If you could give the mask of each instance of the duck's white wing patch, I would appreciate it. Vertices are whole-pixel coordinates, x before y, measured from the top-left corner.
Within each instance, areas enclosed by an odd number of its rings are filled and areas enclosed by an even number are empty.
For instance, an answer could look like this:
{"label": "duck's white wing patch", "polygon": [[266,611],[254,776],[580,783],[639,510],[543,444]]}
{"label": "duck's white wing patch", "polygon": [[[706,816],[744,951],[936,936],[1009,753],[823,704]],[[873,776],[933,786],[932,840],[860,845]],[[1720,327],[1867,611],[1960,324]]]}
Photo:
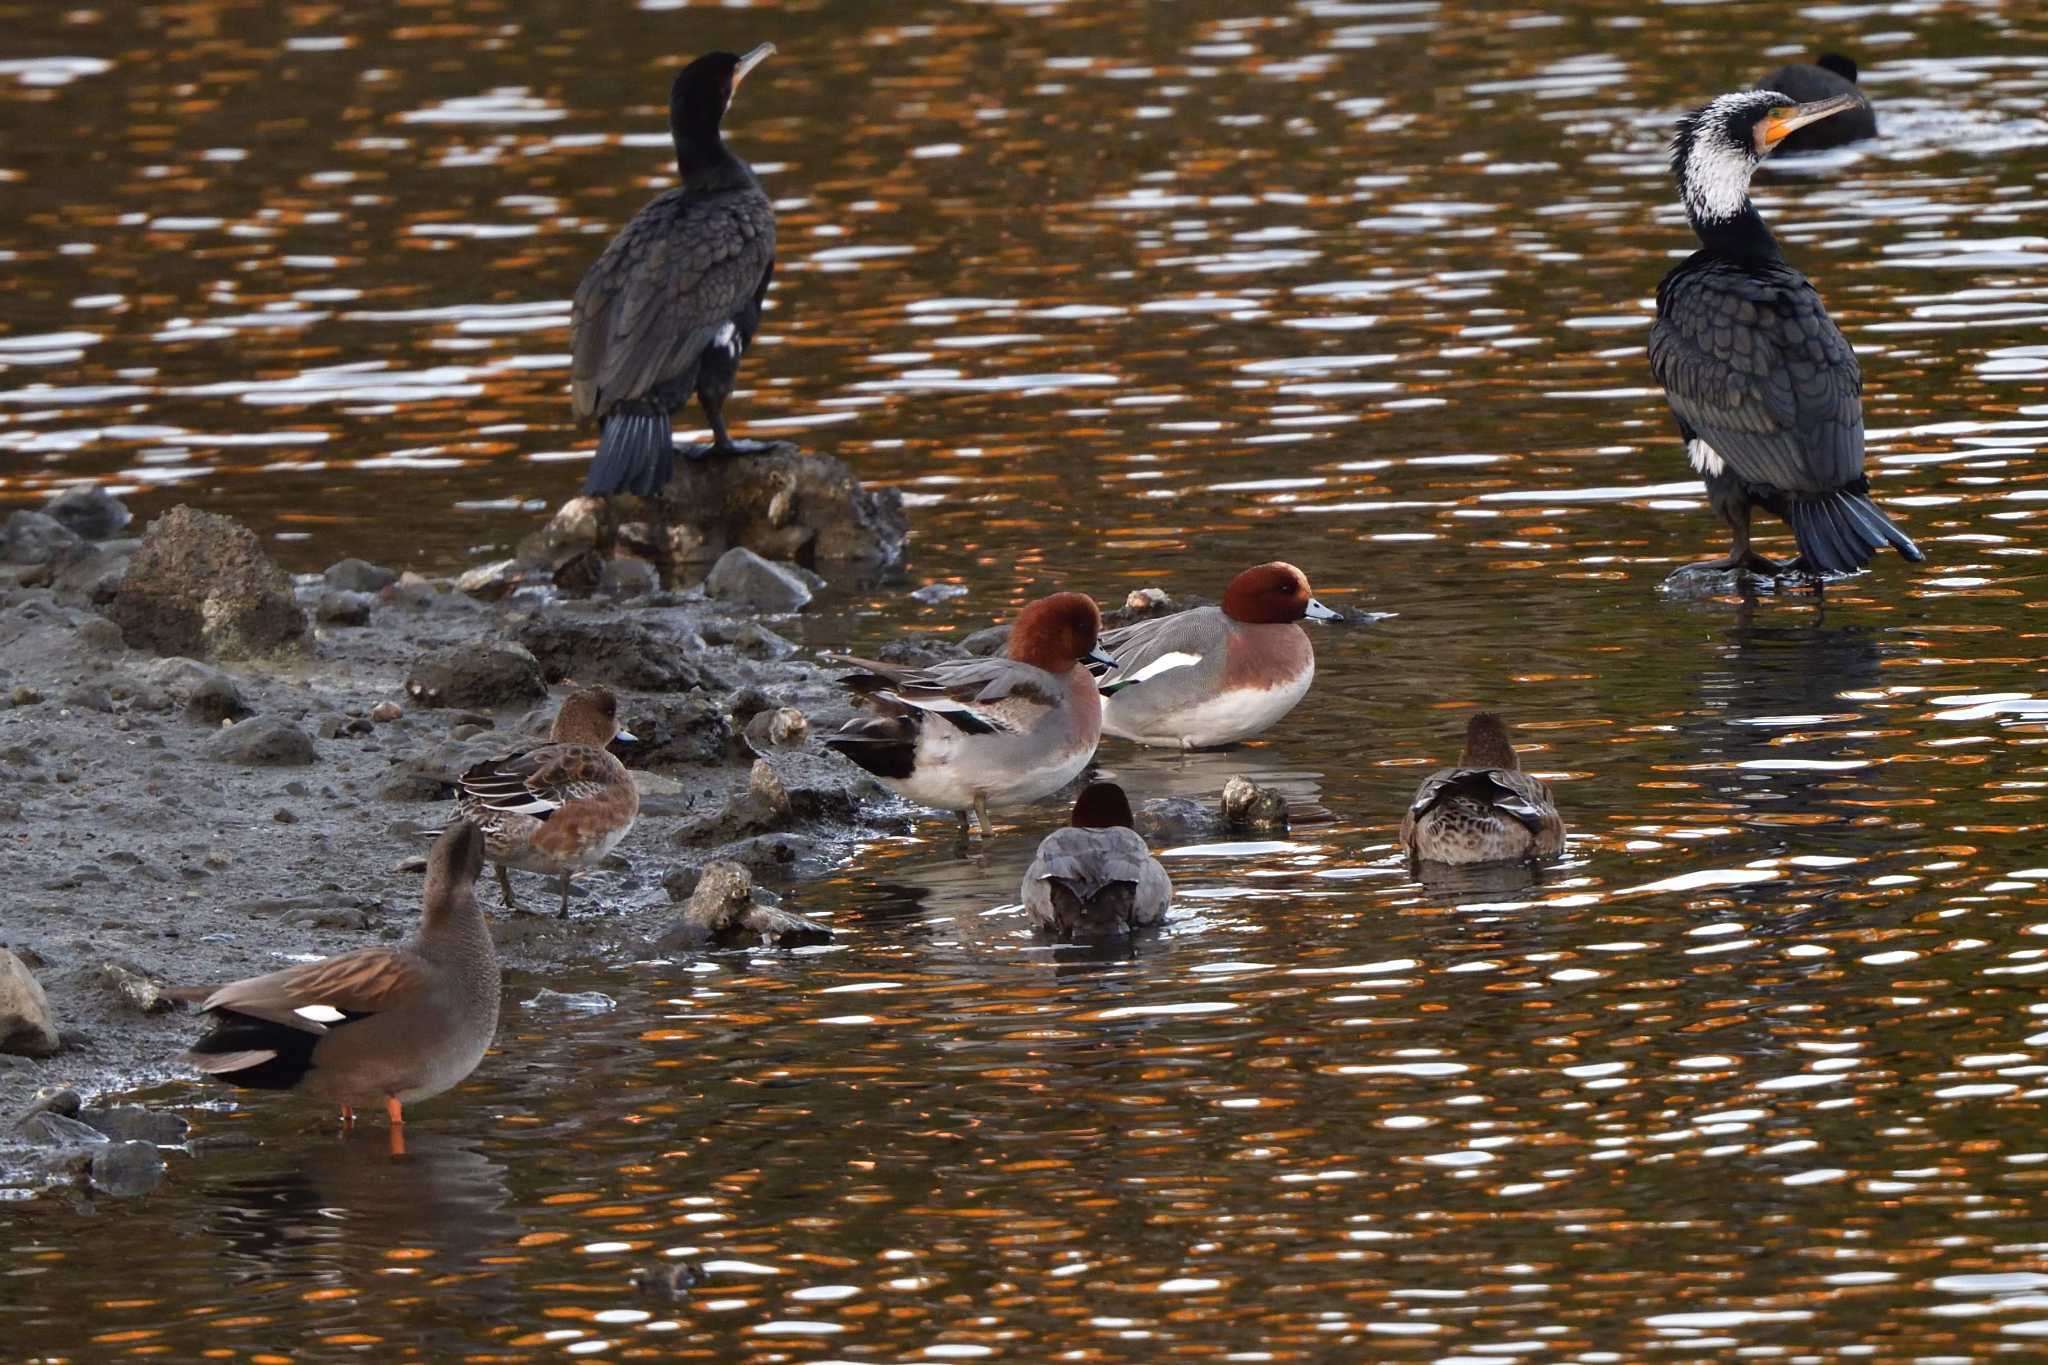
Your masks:
{"label": "duck's white wing patch", "polygon": [[1174,670],[1199,665],[1202,661],[1202,655],[1176,651],[1164,654],[1153,660],[1134,673],[1125,676],[1120,680],[1129,683],[1143,682]]}
{"label": "duck's white wing patch", "polygon": [[1686,443],[1688,458],[1693,468],[1702,475],[1719,476],[1725,467],[1722,457],[1704,440],[1695,438]]}
{"label": "duck's white wing patch", "polygon": [[327,1024],[342,1022],[346,1017],[342,1011],[332,1006],[321,1004],[312,1004],[296,1007],[292,1012],[301,1018],[314,1023]]}
{"label": "duck's white wing patch", "polygon": [[875,694],[881,698],[923,712],[961,719],[969,723],[963,728],[986,731],[1009,731],[1015,728],[998,715],[949,696],[909,697],[893,690]]}

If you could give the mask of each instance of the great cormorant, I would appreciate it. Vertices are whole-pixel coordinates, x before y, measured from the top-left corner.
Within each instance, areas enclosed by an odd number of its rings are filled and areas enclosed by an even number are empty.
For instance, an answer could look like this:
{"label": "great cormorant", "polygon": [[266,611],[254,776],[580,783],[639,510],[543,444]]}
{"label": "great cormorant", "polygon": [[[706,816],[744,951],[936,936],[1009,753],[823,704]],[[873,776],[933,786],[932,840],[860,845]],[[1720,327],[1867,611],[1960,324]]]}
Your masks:
{"label": "great cormorant", "polygon": [[742,57],[718,51],[696,59],[675,78],[670,95],[670,125],[682,184],[651,200],[615,238],[585,274],[575,294],[572,316],[572,396],[577,419],[601,423],[600,442],[583,490],[591,494],[656,494],[673,474],[672,412],[697,395],[715,436],[710,454],[733,451],[721,408],[734,387],[740,357],[757,330],[774,263],[775,216],[771,202],[748,165],[724,146],[719,123],[744,77],[775,48],[764,43]]}
{"label": "great cormorant", "polygon": [[1761,160],[1791,132],[1854,106],[1853,93],[1800,105],[1771,90],[1726,94],[1679,121],[1670,156],[1687,216],[1703,245],[1661,281],[1648,351],[1694,468],[1703,475],[1714,510],[1735,534],[1729,556],[1704,567],[1778,573],[1782,567],[1750,549],[1749,519],[1759,506],[1789,522],[1801,554],[1790,568],[1820,575],[1858,571],[1886,543],[1914,562],[1925,557],[1867,498],[1859,368],[1853,351],[1809,282],[1788,264],[1748,196],[1750,177]]}
{"label": "great cormorant", "polygon": [[[1823,53],[1810,64],[1796,63],[1780,67],[1759,80],[1754,88],[1760,91],[1775,91],[1795,101],[1812,102],[1844,94],[1862,94],[1858,85],[1858,67],[1852,59],[1837,53]],[[1864,95],[1859,104],[1821,122],[1800,129],[1787,136],[1777,148],[1780,153],[1802,153],[1829,149],[1878,136],[1875,112]]]}

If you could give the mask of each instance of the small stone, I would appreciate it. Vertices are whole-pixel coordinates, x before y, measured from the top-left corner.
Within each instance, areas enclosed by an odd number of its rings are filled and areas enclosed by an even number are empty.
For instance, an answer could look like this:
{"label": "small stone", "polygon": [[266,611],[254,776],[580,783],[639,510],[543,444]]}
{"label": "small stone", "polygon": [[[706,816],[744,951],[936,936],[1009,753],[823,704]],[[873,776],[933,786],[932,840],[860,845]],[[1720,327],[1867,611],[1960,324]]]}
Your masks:
{"label": "small stone", "polygon": [[111,712],[115,706],[108,688],[98,683],[82,682],[67,688],[61,699],[62,705],[76,711]]}
{"label": "small stone", "polygon": [[648,596],[658,591],[660,586],[658,574],[654,566],[638,558],[619,556],[605,560],[596,590],[618,601],[632,600]]}
{"label": "small stone", "polygon": [[526,578],[526,567],[517,558],[509,558],[469,569],[457,578],[456,587],[460,591],[479,600],[494,601],[502,599],[520,586]]}
{"label": "small stone", "polygon": [[102,616],[92,616],[81,622],[77,629],[77,638],[81,646],[99,653],[115,653],[127,648],[127,642],[119,626]]}
{"label": "small stone", "polygon": [[103,540],[116,536],[132,519],[132,513],[118,499],[98,485],[77,485],[64,490],[45,503],[41,511],[78,536],[88,540]]}
{"label": "small stone", "polygon": [[375,594],[400,580],[397,571],[349,557],[328,567],[322,576],[326,586],[339,591]]}
{"label": "small stone", "polygon": [[793,612],[801,609],[811,601],[811,589],[795,574],[742,546],[736,546],[722,554],[705,580],[705,592],[711,597],[744,605],[766,612]]}
{"label": "small stone", "polygon": [[389,723],[397,720],[404,714],[403,709],[398,703],[386,700],[377,704],[370,709],[369,718],[376,723]]}
{"label": "small stone", "polygon": [[61,1041],[43,988],[20,958],[12,950],[0,949],[0,1052],[33,1057],[49,1057],[61,1048]]}
{"label": "small stone", "polygon": [[616,1000],[598,991],[578,992],[560,992],[544,987],[534,997],[522,1002],[524,1008],[554,1010],[571,1013],[592,1014],[608,1012],[616,1008]]}
{"label": "small stone", "polygon": [[967,594],[969,590],[965,585],[945,582],[935,582],[923,586],[910,593],[912,599],[926,605],[935,605]]}
{"label": "small stone", "polygon": [[1158,587],[1135,588],[1128,593],[1124,603],[1124,610],[1135,616],[1147,616],[1170,605],[1168,595]]}
{"label": "small stone", "polygon": [[298,823],[298,816],[288,809],[280,808],[273,813],[272,819],[275,823],[288,825]]}
{"label": "small stone", "polygon": [[35,688],[20,684],[11,690],[10,699],[12,706],[22,707],[40,704],[44,699],[43,694]]}
{"label": "small stone", "polygon": [[77,1091],[68,1087],[46,1086],[37,1091],[30,1107],[23,1115],[24,1119],[38,1112],[52,1112],[64,1117],[77,1118],[83,1102]]}
{"label": "small stone", "polygon": [[405,684],[406,691],[421,707],[490,707],[536,702],[547,696],[546,682],[539,660],[527,649],[519,646],[486,644],[442,649],[424,655],[413,665]]}
{"label": "small stone", "polygon": [[188,658],[168,658],[153,661],[144,671],[150,683],[164,691],[173,701],[185,705],[187,719],[195,723],[217,726],[224,721],[239,721],[252,714],[252,710],[235,679],[222,671]]}
{"label": "small stone", "polygon": [[375,599],[369,594],[336,590],[329,590],[321,594],[315,605],[315,619],[324,624],[345,627],[364,627],[370,623],[372,606]]}
{"label": "small stone", "polygon": [[166,1173],[166,1162],[153,1144],[140,1141],[126,1141],[110,1144],[94,1153],[90,1169],[92,1187],[97,1191],[115,1197],[133,1197],[149,1193],[161,1183]]}
{"label": "small stone", "polygon": [[736,862],[714,860],[699,871],[680,918],[651,945],[656,954],[687,952],[714,946],[737,946],[750,943],[788,948],[831,941],[831,930],[778,907],[756,901],[751,873]]}
{"label": "small stone", "polygon": [[200,752],[210,760],[248,767],[269,766],[302,766],[316,762],[317,752],[312,737],[296,725],[280,717],[268,716],[250,719],[222,730],[201,744]]}
{"label": "small stone", "polygon": [[[99,983],[127,1007],[141,1013],[149,1014],[168,1012],[178,1003],[168,995],[162,983],[122,963],[109,961],[101,964],[96,973]],[[207,860],[212,866],[212,854]]]}
{"label": "small stone", "polygon": [[109,1139],[96,1129],[76,1118],[49,1111],[40,1111],[31,1114],[19,1124],[17,1130],[23,1140],[36,1146],[55,1147],[92,1146],[106,1144]]}
{"label": "small stone", "polygon": [[1290,825],[1286,799],[1279,791],[1261,787],[1243,776],[1234,776],[1225,784],[1221,796],[1221,807],[1225,823],[1234,829],[1285,833]]}
{"label": "small stone", "polygon": [[750,744],[757,749],[794,747],[802,744],[809,733],[809,722],[804,712],[792,707],[779,707],[755,715],[747,722],[744,733]]}
{"label": "small stone", "polygon": [[78,1115],[79,1119],[112,1141],[138,1141],[156,1145],[179,1145],[185,1142],[190,1130],[190,1123],[180,1116],[139,1105],[116,1105],[105,1107],[86,1107]]}

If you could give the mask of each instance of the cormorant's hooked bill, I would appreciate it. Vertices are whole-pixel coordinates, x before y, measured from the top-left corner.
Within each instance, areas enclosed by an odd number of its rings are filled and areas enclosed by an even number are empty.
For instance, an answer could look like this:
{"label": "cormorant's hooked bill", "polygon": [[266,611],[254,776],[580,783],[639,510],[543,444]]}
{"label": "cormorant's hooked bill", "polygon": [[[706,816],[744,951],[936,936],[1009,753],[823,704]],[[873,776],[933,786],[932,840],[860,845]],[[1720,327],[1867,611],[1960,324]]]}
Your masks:
{"label": "cormorant's hooked bill", "polygon": [[1843,93],[1822,99],[1773,109],[1759,124],[1758,139],[1764,152],[1774,149],[1793,133],[1804,127],[1861,105],[1863,100],[1854,93]]}

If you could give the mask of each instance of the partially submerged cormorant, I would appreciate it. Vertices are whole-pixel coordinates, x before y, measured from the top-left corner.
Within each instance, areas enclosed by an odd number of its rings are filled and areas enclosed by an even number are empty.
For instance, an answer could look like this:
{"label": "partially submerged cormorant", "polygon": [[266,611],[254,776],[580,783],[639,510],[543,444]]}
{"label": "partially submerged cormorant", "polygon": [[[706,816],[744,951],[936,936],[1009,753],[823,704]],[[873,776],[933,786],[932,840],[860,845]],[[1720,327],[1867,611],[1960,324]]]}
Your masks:
{"label": "partially submerged cormorant", "polygon": [[1757,82],[1753,88],[1760,91],[1775,91],[1795,101],[1811,103],[1845,94],[1859,95],[1859,104],[1823,121],[1799,129],[1786,136],[1776,149],[1781,153],[1802,153],[1830,149],[1878,136],[1875,112],[1858,86],[1858,67],[1852,59],[1837,53],[1823,53],[1810,64],[1796,63],[1777,68]]}
{"label": "partially submerged cormorant", "polygon": [[710,454],[734,451],[721,409],[735,384],[739,360],[757,330],[774,263],[775,214],[749,165],[724,146],[719,123],[743,79],[776,48],[764,43],[743,56],[718,51],[694,60],[674,79],[670,100],[670,124],[682,184],[648,202],[587,271],[575,293],[572,314],[572,396],[577,420],[601,423],[600,443],[585,483],[586,494],[655,494],[673,475],[672,413],[696,394],[714,434]]}
{"label": "partially submerged cormorant", "polygon": [[1844,574],[1862,569],[1877,549],[1889,544],[1911,561],[1925,557],[1867,498],[1859,368],[1853,351],[1808,281],[1788,264],[1747,194],[1751,175],[1762,159],[1790,133],[1855,106],[1853,93],[1799,105],[1770,90],[1727,94],[1680,120],[1670,154],[1687,216],[1703,245],[1661,281],[1648,351],[1694,468],[1704,476],[1713,509],[1734,532],[1728,557],[1701,567],[1776,574],[1782,567],[1750,549],[1751,509],[1761,507],[1789,522],[1800,552],[1791,569],[1817,574]]}

